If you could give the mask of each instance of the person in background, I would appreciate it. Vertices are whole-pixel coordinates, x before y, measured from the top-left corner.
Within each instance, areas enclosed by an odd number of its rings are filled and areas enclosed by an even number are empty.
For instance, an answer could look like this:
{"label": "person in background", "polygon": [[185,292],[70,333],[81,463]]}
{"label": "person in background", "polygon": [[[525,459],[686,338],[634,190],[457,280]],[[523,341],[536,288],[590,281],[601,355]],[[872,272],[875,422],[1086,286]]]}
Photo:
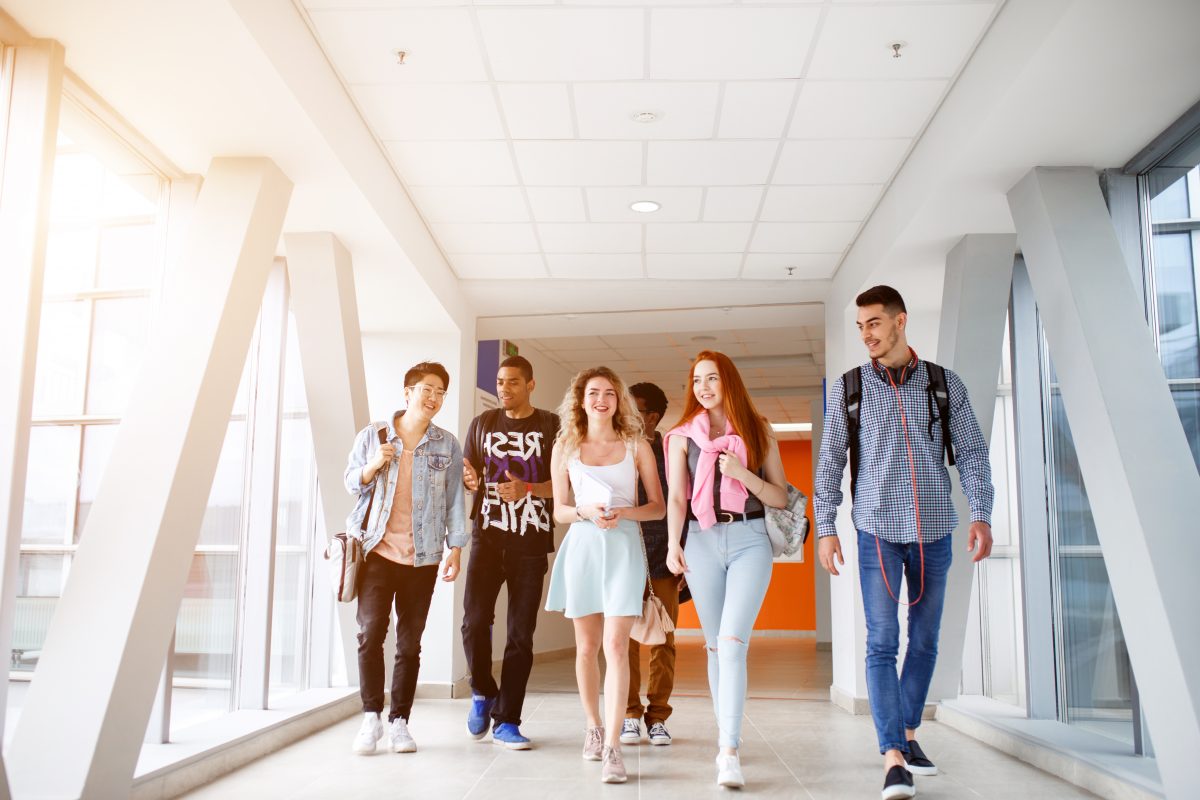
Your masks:
{"label": "person in background", "polygon": [[[629,643],[629,698],[620,739],[622,744],[639,745],[642,736],[641,723],[644,715],[650,745],[666,746],[673,742],[665,723],[673,711],[669,701],[673,689],[676,655],[674,633],[668,632],[664,644],[652,646],[650,650],[646,706],[641,703],[640,644],[632,638]],[[651,583],[656,596],[660,598],[673,623],[678,621],[680,578],[672,574],[666,565],[668,539],[666,522],[662,520],[649,520],[642,523],[641,528],[646,550]],[[666,487],[665,461],[662,435],[656,430],[668,407],[667,397],[661,388],[652,383],[638,383],[629,388],[643,423],[644,434],[654,455],[661,492],[665,495]],[[648,499],[645,487],[639,485],[638,503],[645,504]]]}

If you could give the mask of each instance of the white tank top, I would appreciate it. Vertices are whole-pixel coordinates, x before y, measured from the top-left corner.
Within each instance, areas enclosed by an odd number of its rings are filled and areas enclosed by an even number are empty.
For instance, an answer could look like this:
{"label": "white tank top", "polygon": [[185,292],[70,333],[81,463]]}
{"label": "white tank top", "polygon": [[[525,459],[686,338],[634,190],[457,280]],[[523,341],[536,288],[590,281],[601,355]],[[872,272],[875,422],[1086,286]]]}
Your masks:
{"label": "white tank top", "polygon": [[599,503],[609,508],[632,507],[637,506],[637,475],[632,445],[627,445],[625,458],[617,464],[604,466],[594,466],[583,464],[577,455],[571,458],[568,464],[568,471],[577,506]]}

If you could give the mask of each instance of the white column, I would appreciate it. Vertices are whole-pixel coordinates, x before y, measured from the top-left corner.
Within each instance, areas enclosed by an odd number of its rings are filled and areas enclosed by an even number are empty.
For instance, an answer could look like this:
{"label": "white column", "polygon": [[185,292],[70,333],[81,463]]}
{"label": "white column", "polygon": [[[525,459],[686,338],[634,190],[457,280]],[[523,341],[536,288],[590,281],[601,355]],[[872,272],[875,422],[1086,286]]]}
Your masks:
{"label": "white column", "polygon": [[[833,682],[830,688],[830,701],[853,714],[869,714],[865,670],[866,641],[865,620],[858,579],[857,535],[851,516],[852,500],[849,485],[849,471],[847,467],[842,482],[843,501],[837,514],[837,528],[845,564],[839,567],[840,576],[829,578],[830,620],[832,631],[832,664]],[[866,352],[854,333],[856,329],[857,307],[854,302],[855,293],[826,305],[827,397],[829,388],[848,369],[866,360]],[[826,415],[845,414],[844,407],[828,407]]]}
{"label": "white column", "polygon": [[1031,171],[1009,192],[1008,199],[1077,448],[1082,473],[1145,714],[1150,725],[1165,793],[1169,798],[1194,795],[1196,754],[1200,751],[1200,631],[1195,612],[1195,570],[1200,561],[1200,539],[1196,535],[1200,509],[1200,480],[1144,315],[1140,291],[1133,285],[1093,171],[1086,168],[1038,168]]}
{"label": "white column", "polygon": [[[62,83],[64,50],[57,42],[40,41],[30,45],[0,49],[0,73],[9,75],[7,109],[0,98],[0,113],[6,113],[0,134],[0,253],[4,254],[0,280],[0,373],[5,379],[0,384],[0,517],[4,525],[4,545],[0,552],[0,650],[6,664],[12,643],[17,573],[23,518],[30,425],[51,187]],[[0,681],[0,732],[4,729],[8,680]]]}
{"label": "white column", "polygon": [[[830,580],[831,576],[820,565],[818,560],[814,568],[814,578],[816,645],[818,650],[832,650],[832,643]],[[814,486],[824,425],[824,397],[811,402],[812,437],[811,444],[812,448],[813,482]],[[812,531],[814,560],[816,555],[816,532]]]}
{"label": "white column", "polygon": [[163,302],[128,411],[123,421],[51,628],[8,754],[15,795],[104,798],[127,796],[194,551],[233,402],[292,188],[289,180],[270,160],[259,158],[222,158],[213,160],[197,202],[181,263],[166,285]]}
{"label": "white column", "polygon": [[[1009,234],[971,234],[963,237],[946,257],[937,357],[935,362],[957,373],[966,386],[973,410],[986,439],[990,440],[1016,246],[1016,236]],[[963,653],[975,566],[966,550],[966,534],[970,519],[970,509],[960,484],[954,488],[954,502],[960,523],[954,534],[954,557],[948,578],[939,645],[939,656],[928,697],[929,704],[957,696],[961,677]]]}
{"label": "white column", "polygon": [[[328,232],[288,234],[284,236],[290,285],[290,302],[295,321],[313,441],[326,532],[329,537],[345,529],[345,522],[352,500],[342,485],[347,456],[358,431],[369,422],[362,344],[351,256],[338,239]],[[343,651],[349,683],[355,685],[358,677],[355,608],[354,604],[336,604]],[[325,563],[318,558],[318,569]]]}

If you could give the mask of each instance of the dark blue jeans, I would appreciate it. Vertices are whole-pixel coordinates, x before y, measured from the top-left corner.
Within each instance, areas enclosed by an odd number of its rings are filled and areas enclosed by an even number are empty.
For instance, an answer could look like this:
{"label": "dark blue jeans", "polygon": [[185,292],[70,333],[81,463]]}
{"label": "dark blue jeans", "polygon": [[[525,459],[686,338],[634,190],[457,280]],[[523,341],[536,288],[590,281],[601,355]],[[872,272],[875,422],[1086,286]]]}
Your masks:
{"label": "dark blue jeans", "polygon": [[907,602],[911,603],[921,592],[921,560],[917,543],[898,544],[879,539],[877,548],[875,535],[858,531],[858,560],[867,632],[866,676],[869,699],[881,753],[894,749],[908,752],[905,729],[919,728],[937,657],[938,641],[948,572],[952,559],[952,544],[950,535],[924,545],[924,592],[918,604],[908,608],[908,642],[902,672],[898,676],[896,666],[899,643],[898,603],[891,597],[880,570],[881,559],[892,593],[899,597],[902,573],[907,581]]}

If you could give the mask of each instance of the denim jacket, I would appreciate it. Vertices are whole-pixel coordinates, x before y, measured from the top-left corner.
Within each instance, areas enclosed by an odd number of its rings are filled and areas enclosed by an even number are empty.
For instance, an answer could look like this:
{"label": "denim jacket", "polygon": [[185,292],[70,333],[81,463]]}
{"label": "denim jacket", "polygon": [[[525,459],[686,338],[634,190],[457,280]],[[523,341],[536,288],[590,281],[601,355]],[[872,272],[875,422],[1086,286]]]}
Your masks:
{"label": "denim jacket", "polygon": [[[414,566],[437,565],[440,561],[447,542],[452,547],[465,547],[469,540],[465,530],[464,491],[461,478],[463,461],[461,447],[454,435],[431,423],[414,451],[412,475]],[[372,460],[379,447],[377,429],[387,428],[389,442],[401,453],[403,444],[390,421],[372,423],[357,434],[344,475],[345,487],[357,500],[347,520],[346,529],[349,535],[361,538],[368,554],[382,540],[393,503],[396,484],[396,469],[387,469],[387,487],[381,487],[384,470],[380,470],[370,485],[361,482],[363,467]],[[373,489],[377,495],[364,533],[362,523]]]}

